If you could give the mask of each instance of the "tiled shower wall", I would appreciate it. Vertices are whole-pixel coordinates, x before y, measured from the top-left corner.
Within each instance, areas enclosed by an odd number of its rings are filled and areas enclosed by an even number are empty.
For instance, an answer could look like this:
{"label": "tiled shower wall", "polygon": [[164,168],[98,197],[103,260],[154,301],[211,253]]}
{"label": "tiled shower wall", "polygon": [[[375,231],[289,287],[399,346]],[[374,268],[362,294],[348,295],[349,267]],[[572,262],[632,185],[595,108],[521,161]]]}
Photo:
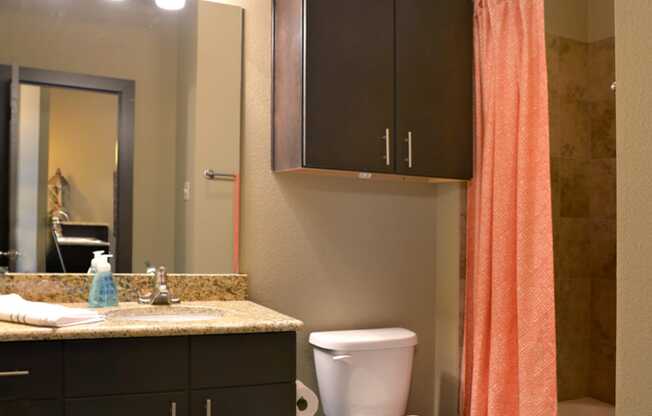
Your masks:
{"label": "tiled shower wall", "polygon": [[615,78],[614,37],[587,43],[547,34],[549,86],[551,169],[553,201],[553,219],[555,262],[558,368],[558,387],[560,401],[588,396],[612,403],[615,398],[616,270],[616,171],[615,95],[610,87]]}

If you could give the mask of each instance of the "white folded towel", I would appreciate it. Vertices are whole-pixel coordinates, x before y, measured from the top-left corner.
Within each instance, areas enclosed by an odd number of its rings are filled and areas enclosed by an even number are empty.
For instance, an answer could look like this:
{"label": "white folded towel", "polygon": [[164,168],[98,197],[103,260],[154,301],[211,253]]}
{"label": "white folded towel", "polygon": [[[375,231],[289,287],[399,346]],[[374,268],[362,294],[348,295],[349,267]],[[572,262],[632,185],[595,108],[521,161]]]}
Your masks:
{"label": "white folded towel", "polygon": [[12,294],[8,295],[0,295],[0,320],[25,324],[38,326],[53,327],[62,327],[100,322],[105,320],[105,316],[91,310],[78,308],[72,308],[54,304],[27,301],[17,294]]}

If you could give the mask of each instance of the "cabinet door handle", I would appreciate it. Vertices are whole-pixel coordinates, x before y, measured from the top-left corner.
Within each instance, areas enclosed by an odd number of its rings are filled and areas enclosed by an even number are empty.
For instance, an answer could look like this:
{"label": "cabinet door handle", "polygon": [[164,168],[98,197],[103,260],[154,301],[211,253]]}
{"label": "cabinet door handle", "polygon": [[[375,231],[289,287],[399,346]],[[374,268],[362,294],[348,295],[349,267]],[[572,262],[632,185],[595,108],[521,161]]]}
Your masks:
{"label": "cabinet door handle", "polygon": [[23,376],[27,376],[31,373],[27,370],[19,370],[17,371],[12,371],[0,372],[0,377],[14,377]]}
{"label": "cabinet door handle", "polygon": [[206,416],[212,416],[212,400],[210,399],[206,399],[205,404]]}
{"label": "cabinet door handle", "polygon": [[408,138],[404,140],[408,145],[408,157],[404,160],[408,163],[408,167],[412,169],[413,164],[412,147],[412,133],[410,130],[408,133]]}
{"label": "cabinet door handle", "polygon": [[390,138],[390,129],[386,128],[384,137],[382,138],[385,142],[385,155],[384,157],[386,165],[389,166],[391,165],[391,161]]}
{"label": "cabinet door handle", "polygon": [[176,416],[177,414],[177,406],[176,402],[171,402],[170,408],[170,412],[171,416]]}

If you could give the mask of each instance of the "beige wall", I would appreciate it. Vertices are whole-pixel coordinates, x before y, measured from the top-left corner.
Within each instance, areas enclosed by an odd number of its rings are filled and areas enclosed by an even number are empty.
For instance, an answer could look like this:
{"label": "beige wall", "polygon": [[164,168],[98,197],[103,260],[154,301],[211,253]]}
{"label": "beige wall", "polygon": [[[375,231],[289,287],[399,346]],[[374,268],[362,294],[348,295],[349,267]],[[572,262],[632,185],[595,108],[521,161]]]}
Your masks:
{"label": "beige wall", "polygon": [[635,416],[652,414],[652,326],[652,280],[650,276],[652,268],[652,184],[650,166],[652,155],[652,141],[650,135],[652,124],[650,113],[652,106],[652,90],[650,86],[652,59],[652,2],[645,0],[625,0],[616,2],[616,70],[618,87],[617,93],[618,223],[618,284],[617,369],[616,410],[618,416]]}
{"label": "beige wall", "polygon": [[50,101],[50,115],[48,177],[52,177],[59,168],[69,184],[68,193],[65,197],[64,204],[73,221],[97,222],[106,224],[113,230],[113,209],[114,175],[118,117],[118,95],[59,88],[48,88]]}
{"label": "beige wall", "polygon": [[[456,244],[458,234],[446,228],[446,222],[459,222],[459,210],[438,216],[438,188],[431,185],[372,182],[326,177],[271,173],[271,0],[230,0],[224,2],[241,6],[245,9],[244,86],[242,162],[243,182],[243,271],[250,274],[252,299],[301,319],[307,324],[298,337],[298,377],[316,390],[312,352],[306,340],[310,331],[400,325],[416,331],[419,337],[409,409],[410,413],[428,416],[435,414],[435,345],[436,287],[439,279],[458,279],[457,266],[460,259],[453,257],[436,257],[437,241],[445,242],[450,231],[450,244]],[[451,275],[437,275],[436,270],[451,270]],[[439,260],[456,266],[437,266]]]}
{"label": "beige wall", "polygon": [[[157,264],[174,265],[174,161],[176,130],[176,83],[177,41],[176,24],[171,14],[152,15],[150,3],[139,2],[116,3],[99,0],[76,2],[74,7],[58,8],[56,14],[52,9],[53,5],[37,0],[3,0],[0,4],[0,62],[25,66],[136,80],[134,201],[134,241],[133,262],[135,270],[143,270],[145,258]],[[102,9],[102,13],[89,13],[98,8]]]}
{"label": "beige wall", "polygon": [[546,31],[552,34],[584,42],[594,42],[614,35],[614,23],[613,12],[615,0],[545,0],[545,9]]}
{"label": "beige wall", "polygon": [[465,269],[465,242],[466,186],[461,184],[443,184],[437,186],[437,206],[435,218],[437,224],[435,250],[436,269],[435,325],[435,383],[434,388],[435,416],[457,416],[460,377],[459,373],[462,347],[462,310],[465,276],[460,276],[461,271]]}

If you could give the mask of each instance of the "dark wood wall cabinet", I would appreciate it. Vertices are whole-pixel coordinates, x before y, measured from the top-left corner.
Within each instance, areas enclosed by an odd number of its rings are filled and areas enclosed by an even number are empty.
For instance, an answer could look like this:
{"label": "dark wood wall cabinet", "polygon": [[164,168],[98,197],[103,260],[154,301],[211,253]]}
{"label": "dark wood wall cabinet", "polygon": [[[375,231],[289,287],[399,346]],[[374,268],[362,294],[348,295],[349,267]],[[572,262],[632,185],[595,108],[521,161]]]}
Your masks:
{"label": "dark wood wall cabinet", "polygon": [[472,2],[443,0],[274,0],[273,135],[273,170],[350,175],[412,178],[416,180],[469,180],[472,175],[472,89],[473,83]]}
{"label": "dark wood wall cabinet", "polygon": [[0,343],[0,416],[225,416],[287,416],[295,414],[295,361],[296,355],[295,332],[236,335],[210,335],[202,336]]}

